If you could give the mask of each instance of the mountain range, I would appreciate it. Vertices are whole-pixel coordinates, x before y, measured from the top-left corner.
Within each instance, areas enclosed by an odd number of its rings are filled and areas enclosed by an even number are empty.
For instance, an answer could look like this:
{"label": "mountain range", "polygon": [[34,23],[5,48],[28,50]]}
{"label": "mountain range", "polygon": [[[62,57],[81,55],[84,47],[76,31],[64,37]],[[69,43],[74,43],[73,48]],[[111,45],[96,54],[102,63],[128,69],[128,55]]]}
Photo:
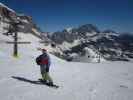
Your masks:
{"label": "mountain range", "polygon": [[[91,61],[103,60],[116,61],[122,60],[123,61],[129,61],[132,57],[133,59],[133,35],[129,33],[119,33],[112,30],[108,29],[104,31],[100,31],[95,25],[89,24],[84,24],[86,25],[82,25],[76,28],[74,28],[64,29],[63,31],[55,32],[54,32],[50,38],[57,44],[62,48],[64,58],[69,59],[67,60],[82,61],[90,61],[91,58]],[[81,59],[82,57],[82,60]]]}
{"label": "mountain range", "polygon": [[25,14],[20,14],[11,9],[4,5],[5,4],[0,3],[0,29],[2,33],[0,33],[7,36],[12,34],[14,30],[20,33],[28,34],[29,33],[41,39],[41,41],[39,41],[45,45],[43,47],[48,49],[51,53],[63,59],[70,61],[87,62],[91,62],[110,61],[121,61],[119,60],[126,61],[130,61],[133,57],[133,35],[129,33],[123,33],[123,34],[109,29],[102,31],[96,26],[91,24],[87,24],[79,26],[80,27],[71,28],[67,28],[61,31],[58,31],[51,34],[50,33],[42,32],[39,28],[34,22],[31,16],[23,15]]}

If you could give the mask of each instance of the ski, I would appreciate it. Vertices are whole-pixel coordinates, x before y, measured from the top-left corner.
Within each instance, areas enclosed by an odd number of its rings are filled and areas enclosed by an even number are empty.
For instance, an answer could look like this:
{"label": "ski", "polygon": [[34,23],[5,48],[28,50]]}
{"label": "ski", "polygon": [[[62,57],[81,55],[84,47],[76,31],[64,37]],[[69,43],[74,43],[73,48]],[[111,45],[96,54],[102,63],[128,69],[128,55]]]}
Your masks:
{"label": "ski", "polygon": [[50,83],[45,81],[41,79],[38,79],[40,83],[41,83],[47,86],[52,87],[57,89],[58,87],[59,89],[59,86],[55,84],[50,84]]}

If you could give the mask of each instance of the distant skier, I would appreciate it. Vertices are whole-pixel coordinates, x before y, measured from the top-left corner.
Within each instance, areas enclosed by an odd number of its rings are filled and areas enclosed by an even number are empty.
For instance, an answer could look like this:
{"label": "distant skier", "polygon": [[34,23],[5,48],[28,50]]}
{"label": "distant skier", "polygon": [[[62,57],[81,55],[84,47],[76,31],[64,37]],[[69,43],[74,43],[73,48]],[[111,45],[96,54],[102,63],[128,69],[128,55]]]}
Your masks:
{"label": "distant skier", "polygon": [[50,58],[48,54],[46,49],[41,49],[42,53],[41,55],[36,58],[36,62],[39,66],[40,64],[40,69],[42,77],[41,81],[42,80],[45,82],[47,82],[51,85],[53,85],[53,81],[49,74],[50,65],[51,63]]}

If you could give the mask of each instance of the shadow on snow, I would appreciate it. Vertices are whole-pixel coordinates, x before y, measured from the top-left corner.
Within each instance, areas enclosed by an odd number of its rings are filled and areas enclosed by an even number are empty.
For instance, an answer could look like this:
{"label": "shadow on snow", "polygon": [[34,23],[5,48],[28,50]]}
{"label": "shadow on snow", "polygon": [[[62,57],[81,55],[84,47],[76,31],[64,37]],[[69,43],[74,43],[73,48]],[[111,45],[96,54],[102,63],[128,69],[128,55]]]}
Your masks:
{"label": "shadow on snow", "polygon": [[38,80],[39,81],[36,81],[24,78],[25,77],[12,76],[12,78],[17,80],[29,83],[33,84],[42,85],[47,85],[45,86],[56,88],[56,89],[60,87],[59,86],[54,84],[52,85],[51,85],[48,83],[47,82],[45,83]]}
{"label": "shadow on snow", "polygon": [[34,84],[42,85],[44,84],[40,83],[40,81],[36,81],[24,78],[25,77],[12,76],[12,78],[17,80],[29,83]]}

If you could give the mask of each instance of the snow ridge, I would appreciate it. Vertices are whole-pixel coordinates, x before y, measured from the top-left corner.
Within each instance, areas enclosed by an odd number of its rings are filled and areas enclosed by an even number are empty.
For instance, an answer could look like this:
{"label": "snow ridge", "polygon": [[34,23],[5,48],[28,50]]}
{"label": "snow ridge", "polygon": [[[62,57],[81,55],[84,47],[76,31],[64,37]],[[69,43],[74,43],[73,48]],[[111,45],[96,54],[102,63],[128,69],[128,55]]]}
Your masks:
{"label": "snow ridge", "polygon": [[15,13],[16,12],[12,9],[11,9],[5,5],[0,2],[0,6],[6,8],[10,11]]}

